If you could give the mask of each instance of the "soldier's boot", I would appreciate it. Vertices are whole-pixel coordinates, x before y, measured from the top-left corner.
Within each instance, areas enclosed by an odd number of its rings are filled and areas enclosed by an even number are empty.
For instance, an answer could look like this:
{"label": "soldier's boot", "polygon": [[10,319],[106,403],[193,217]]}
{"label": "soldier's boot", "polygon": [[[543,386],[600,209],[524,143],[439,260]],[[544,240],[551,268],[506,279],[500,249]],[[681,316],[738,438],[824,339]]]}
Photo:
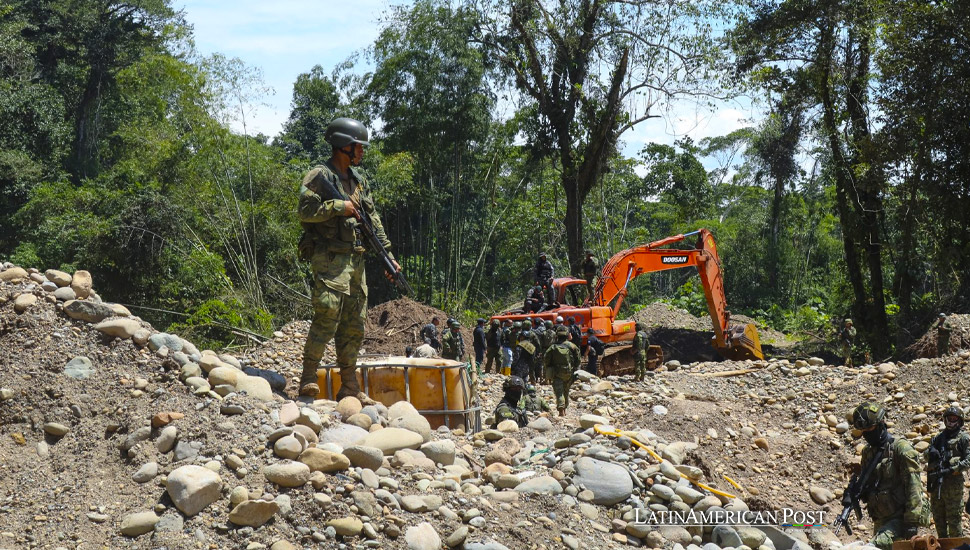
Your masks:
{"label": "soldier's boot", "polygon": [[336,395],[336,400],[339,401],[345,397],[352,396],[356,398],[365,406],[372,405],[376,405],[376,402],[360,390],[359,384],[357,380],[355,367],[340,367],[341,386]]}
{"label": "soldier's boot", "polygon": [[317,369],[317,362],[304,362],[299,385],[299,395],[303,396],[316,398],[320,394],[320,389],[318,384]]}
{"label": "soldier's boot", "polygon": [[565,416],[565,408],[559,408],[558,411],[558,415],[561,417]]}

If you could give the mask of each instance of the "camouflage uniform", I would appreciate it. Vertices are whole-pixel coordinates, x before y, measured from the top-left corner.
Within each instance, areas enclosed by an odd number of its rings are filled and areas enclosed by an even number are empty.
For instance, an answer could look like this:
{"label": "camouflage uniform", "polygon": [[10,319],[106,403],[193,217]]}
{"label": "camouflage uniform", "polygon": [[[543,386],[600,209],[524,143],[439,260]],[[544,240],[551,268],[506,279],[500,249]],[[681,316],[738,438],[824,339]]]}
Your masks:
{"label": "camouflage uniform", "polygon": [[580,366],[580,349],[574,344],[568,341],[568,330],[563,328],[557,330],[557,342],[547,350],[544,360],[544,378],[551,381],[556,398],[557,408],[562,416],[569,403],[569,394],[573,375]]}
{"label": "camouflage uniform", "polygon": [[463,338],[459,330],[448,330],[443,336],[441,340],[441,358],[450,359],[458,361],[462,361],[465,352]]}
{"label": "camouflage uniform", "polygon": [[494,362],[496,373],[500,370],[501,360],[499,356],[502,337],[502,330],[498,321],[496,320],[491,325],[486,334],[486,359],[484,369],[484,373],[489,373]]}
{"label": "camouflage uniform", "polygon": [[587,282],[587,288],[590,295],[592,295],[596,275],[598,271],[598,265],[596,260],[589,251],[587,252],[587,256],[582,265],[584,277]]}
{"label": "camouflage uniform", "polygon": [[[963,472],[970,468],[970,435],[958,428],[956,432],[949,436],[945,430],[932,439],[931,447],[927,449],[927,476],[931,510],[939,538],[954,537],[962,537],[963,493],[964,476]],[[939,471],[940,467],[946,467],[950,472],[944,472],[942,478]],[[940,454],[932,452],[935,448]]]}
{"label": "camouflage uniform", "polygon": [[937,356],[942,357],[949,353],[949,343],[953,327],[951,321],[941,314],[931,327],[931,329],[935,328],[937,331]]}
{"label": "camouflage uniform", "polygon": [[637,331],[634,337],[632,351],[636,370],[635,373],[635,381],[642,381],[646,375],[647,371],[647,351],[649,347],[649,341],[646,332],[646,326],[642,323],[636,323],[635,327]]}
{"label": "camouflage uniform", "polygon": [[532,375],[535,357],[537,349],[528,336],[529,331],[524,331],[519,341],[516,345],[515,359],[512,365],[512,375],[517,376],[525,380]]}
{"label": "camouflage uniform", "polygon": [[857,331],[852,325],[851,319],[846,319],[844,325],[839,334],[840,352],[844,359],[844,365],[848,367],[853,367],[852,356],[852,350]]}
{"label": "camouflage uniform", "polygon": [[[312,304],[314,312],[303,354],[303,373],[300,383],[309,382],[316,383],[316,370],[330,340],[334,340],[337,355],[336,360],[342,384],[336,398],[359,394],[360,390],[356,375],[356,361],[364,333],[367,293],[364,265],[365,244],[361,241],[356,218],[344,216],[345,202],[352,198],[369,216],[377,238],[388,252],[391,246],[375,208],[365,178],[355,168],[350,168],[352,192],[348,192],[331,166],[321,165],[310,170],[303,180],[300,190],[298,215],[306,236],[301,241],[301,247],[313,251],[310,261],[313,274]],[[329,180],[341,192],[341,199],[331,199],[324,180]]]}
{"label": "camouflage uniform", "polygon": [[[869,486],[874,488],[865,496],[867,510],[874,523],[874,535],[871,544],[883,550],[891,550],[893,541],[906,538],[906,526],[926,525],[928,518],[928,510],[924,499],[920,477],[919,454],[906,439],[897,439],[889,443],[889,449],[873,472]],[[861,466],[863,470],[875,452],[868,443],[863,451]]]}
{"label": "camouflage uniform", "polygon": [[550,408],[547,402],[543,399],[537,396],[534,391],[524,395],[519,403],[519,408],[520,408],[528,412],[537,412],[550,411]]}
{"label": "camouflage uniform", "polygon": [[493,430],[499,423],[505,420],[515,420],[520,427],[524,427],[528,423],[528,418],[524,410],[520,408],[514,407],[508,402],[503,400],[497,406],[493,414],[495,422],[492,426]]}

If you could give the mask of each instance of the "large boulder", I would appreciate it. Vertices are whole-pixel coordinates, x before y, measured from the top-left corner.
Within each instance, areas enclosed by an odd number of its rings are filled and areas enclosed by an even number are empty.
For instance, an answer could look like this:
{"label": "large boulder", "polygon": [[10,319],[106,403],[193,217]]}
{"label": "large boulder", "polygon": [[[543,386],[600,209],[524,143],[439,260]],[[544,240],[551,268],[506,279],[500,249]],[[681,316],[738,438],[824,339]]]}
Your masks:
{"label": "large boulder", "polygon": [[417,449],[424,441],[422,436],[415,432],[401,428],[385,428],[371,433],[360,442],[361,445],[381,449],[385,456],[391,456],[397,451],[403,449]]}
{"label": "large boulder", "polygon": [[334,427],[324,430],[319,435],[319,440],[321,444],[333,443],[338,445],[342,448],[347,448],[355,445],[369,435],[368,431],[356,426],[348,424],[340,424]]}
{"label": "large boulder", "polygon": [[574,485],[582,486],[594,493],[592,503],[602,505],[612,505],[624,501],[629,498],[633,490],[633,482],[627,469],[620,465],[583,456],[575,462],[575,475],[572,481]]}
{"label": "large boulder", "polygon": [[84,300],[71,300],[64,303],[64,311],[70,318],[82,320],[89,323],[98,323],[110,317],[115,316],[115,312],[107,305],[102,303]]}
{"label": "large boulder", "polygon": [[263,378],[241,374],[238,378],[235,387],[237,392],[243,392],[255,398],[265,402],[272,401],[273,397],[272,389],[268,381]]}
{"label": "large boulder", "polygon": [[20,267],[14,267],[0,272],[0,282],[16,283],[28,278],[28,274],[27,271]]}
{"label": "large boulder", "polygon": [[91,274],[85,270],[78,270],[73,275],[70,286],[75,292],[78,298],[86,298],[91,295],[93,287],[93,280]]}
{"label": "large boulder", "polygon": [[204,467],[195,465],[186,465],[178,468],[169,475],[167,481],[167,491],[174,504],[182,513],[188,516],[194,516],[221,497],[222,480],[218,474]]}

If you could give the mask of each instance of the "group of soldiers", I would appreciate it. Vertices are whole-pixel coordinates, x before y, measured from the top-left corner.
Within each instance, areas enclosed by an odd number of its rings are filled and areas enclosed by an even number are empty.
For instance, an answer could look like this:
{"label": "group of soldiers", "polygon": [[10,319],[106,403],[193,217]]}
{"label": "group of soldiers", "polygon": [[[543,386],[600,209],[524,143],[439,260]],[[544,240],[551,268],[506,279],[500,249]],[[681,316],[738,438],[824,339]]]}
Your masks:
{"label": "group of soldiers", "polygon": [[920,478],[920,455],[906,439],[896,439],[888,430],[885,419],[886,411],[881,405],[866,402],[858,406],[852,413],[853,426],[861,432],[866,444],[862,454],[861,470],[870,474],[859,481],[863,486],[848,488],[843,497],[843,506],[856,508],[860,503],[852,501],[855,496],[864,503],[874,524],[874,534],[871,544],[883,550],[889,550],[894,540],[908,539],[916,535],[919,526],[928,526],[931,514],[940,538],[962,537],[962,515],[970,503],[965,506],[963,500],[964,472],[970,469],[970,435],[963,431],[964,413],[959,407],[951,406],[941,415],[945,428],[934,437],[925,453],[927,488],[925,492]]}
{"label": "group of soldiers", "polygon": [[[848,367],[853,367],[853,362],[852,356],[855,350],[854,345],[857,334],[857,330],[853,325],[852,319],[847,318],[843,320],[843,325],[838,334],[838,345],[840,353],[844,359],[844,365]],[[946,355],[950,352],[950,340],[953,329],[953,323],[948,319],[946,314],[941,312],[928,330],[936,330],[937,356],[942,357]]]}
{"label": "group of soldiers", "polygon": [[[526,314],[538,313],[559,307],[558,297],[556,295],[553,283],[555,271],[553,266],[544,252],[539,254],[534,270],[535,276],[535,283],[527,291],[523,309]],[[587,283],[588,294],[592,296],[595,281],[599,271],[599,265],[591,250],[587,250],[582,265],[583,276]]]}

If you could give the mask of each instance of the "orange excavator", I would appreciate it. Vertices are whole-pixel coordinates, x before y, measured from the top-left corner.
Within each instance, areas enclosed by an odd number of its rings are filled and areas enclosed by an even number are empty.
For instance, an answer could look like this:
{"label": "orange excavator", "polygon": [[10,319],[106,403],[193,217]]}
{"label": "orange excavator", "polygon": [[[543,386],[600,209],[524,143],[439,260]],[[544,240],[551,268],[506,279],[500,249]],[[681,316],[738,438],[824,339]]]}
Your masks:
{"label": "orange excavator", "polygon": [[[519,321],[526,319],[553,320],[560,315],[566,322],[571,319],[582,328],[584,335],[589,328],[604,343],[631,341],[635,334],[634,321],[615,319],[632,280],[645,273],[695,266],[699,272],[714,330],[712,345],[724,358],[738,360],[763,358],[758,332],[753,324],[731,326],[724,292],[723,279],[715,242],[709,230],[700,229],[693,232],[673,236],[622,251],[616,254],[604,265],[601,275],[591,295],[585,297],[587,286],[586,280],[568,277],[555,279],[552,283],[556,306],[541,312],[528,314],[519,310],[493,316],[492,319]],[[695,235],[697,239],[694,249],[674,249],[664,247]]]}

